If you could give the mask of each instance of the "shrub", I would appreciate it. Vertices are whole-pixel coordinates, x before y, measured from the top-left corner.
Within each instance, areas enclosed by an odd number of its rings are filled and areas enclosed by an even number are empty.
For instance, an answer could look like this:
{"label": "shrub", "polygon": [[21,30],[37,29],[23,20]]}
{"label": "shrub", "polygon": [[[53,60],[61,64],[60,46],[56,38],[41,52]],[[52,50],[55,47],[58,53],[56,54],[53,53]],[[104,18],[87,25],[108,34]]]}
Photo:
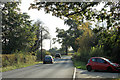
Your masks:
{"label": "shrub", "polygon": [[45,55],[51,55],[51,53],[47,51],[46,51]]}
{"label": "shrub", "polygon": [[102,46],[95,46],[97,47],[92,47],[90,51],[90,56],[93,57],[101,57],[105,56],[105,54]]}
{"label": "shrub", "polygon": [[2,54],[2,67],[10,66],[19,64],[24,63],[32,63],[36,61],[36,56],[35,56],[28,54],[23,54],[20,52],[13,54]]}
{"label": "shrub", "polygon": [[78,52],[74,53],[74,57],[73,55],[74,59],[79,60],[85,62],[87,62],[90,57],[89,52],[89,50],[88,50],[84,48],[85,49],[80,50],[79,48]]}
{"label": "shrub", "polygon": [[87,62],[89,58],[90,59],[92,57],[106,57],[106,55],[105,54],[102,46],[97,46],[95,47],[91,47],[91,49],[88,49],[84,48],[77,50],[79,51],[75,53],[74,56],[75,59],[85,62]]}
{"label": "shrub", "polygon": [[9,54],[6,54],[2,55],[2,65],[3,67],[10,66],[15,64],[15,55],[13,54],[7,55]]}
{"label": "shrub", "polygon": [[[36,53],[37,61],[40,61],[41,59],[41,51],[39,50],[36,52],[37,54]],[[46,57],[44,56],[47,55],[51,55],[51,53],[45,50],[43,50],[42,53],[42,58]]]}

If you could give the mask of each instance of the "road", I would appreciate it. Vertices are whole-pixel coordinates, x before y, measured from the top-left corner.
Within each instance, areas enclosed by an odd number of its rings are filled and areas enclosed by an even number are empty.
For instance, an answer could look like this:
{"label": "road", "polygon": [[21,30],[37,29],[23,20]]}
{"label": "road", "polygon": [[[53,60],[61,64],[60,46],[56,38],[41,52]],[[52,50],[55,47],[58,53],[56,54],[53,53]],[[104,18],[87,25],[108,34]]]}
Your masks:
{"label": "road", "polygon": [[[54,79],[52,78],[59,80],[58,78],[65,78],[63,79],[62,80],[66,79],[64,80],[68,79],[69,80],[73,80],[72,77],[73,77],[74,69],[73,64],[71,60],[71,57],[69,56],[65,56],[60,59],[55,59],[55,63],[51,64],[42,64],[42,63],[31,66],[24,68],[14,70],[5,72],[2,73],[2,78],[25,78],[23,79],[31,78],[35,78],[32,80],[39,78],[37,79],[42,78],[47,78],[52,79],[50,78]],[[76,75],[76,79],[75,80],[79,80],[79,78],[83,78],[81,80],[84,78],[84,79],[87,78],[85,79],[90,78],[120,78],[120,73],[116,73],[102,72],[89,72],[86,70],[77,69],[76,72],[75,77]]]}
{"label": "road", "polygon": [[73,71],[74,69],[73,64],[71,60],[71,57],[69,56],[65,56],[63,57],[61,58],[63,59],[55,59],[55,63],[51,64],[45,64],[39,63],[41,64],[36,64],[36,65],[24,68],[14,70],[6,72],[3,72],[2,74],[2,78],[71,78],[72,80]]}
{"label": "road", "polygon": [[93,71],[89,72],[86,70],[77,69],[76,72],[76,78],[79,78],[77,79],[82,78],[120,78],[120,73],[116,73],[118,72],[114,73],[102,71],[95,71],[97,72]]}

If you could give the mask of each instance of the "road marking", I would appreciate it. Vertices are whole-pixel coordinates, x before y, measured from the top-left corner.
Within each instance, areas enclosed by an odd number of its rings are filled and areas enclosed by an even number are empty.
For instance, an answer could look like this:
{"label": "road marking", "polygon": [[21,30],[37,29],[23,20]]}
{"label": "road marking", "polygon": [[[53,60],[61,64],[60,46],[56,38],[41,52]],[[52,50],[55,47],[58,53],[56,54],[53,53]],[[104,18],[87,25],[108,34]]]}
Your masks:
{"label": "road marking", "polygon": [[76,74],[76,68],[75,66],[73,76],[73,80],[75,80]]}

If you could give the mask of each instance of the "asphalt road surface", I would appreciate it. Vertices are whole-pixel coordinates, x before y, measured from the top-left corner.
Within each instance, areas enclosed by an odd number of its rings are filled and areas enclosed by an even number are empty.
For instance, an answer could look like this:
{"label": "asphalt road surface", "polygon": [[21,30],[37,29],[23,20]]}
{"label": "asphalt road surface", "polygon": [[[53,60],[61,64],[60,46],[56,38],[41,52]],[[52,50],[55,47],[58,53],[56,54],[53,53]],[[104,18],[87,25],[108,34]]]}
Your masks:
{"label": "asphalt road surface", "polygon": [[[71,60],[71,57],[69,56],[65,56],[60,59],[58,58],[54,60],[56,61],[52,64],[42,64],[42,63],[31,66],[24,68],[14,70],[5,72],[2,73],[2,78],[50,78],[48,79],[53,78],[51,79],[56,78],[58,80],[60,80],[57,78],[64,78],[63,80],[65,79],[66,80],[65,78],[69,78],[67,79],[72,80],[73,80],[72,76],[73,78],[74,69],[73,64]],[[89,72],[86,70],[77,69],[75,73],[76,73],[75,75],[76,79],[74,80],[79,80],[79,78],[83,78],[81,80],[89,78],[93,78],[91,79],[96,78],[120,78],[120,73],[116,73],[102,72]]]}
{"label": "asphalt road surface", "polygon": [[120,78],[120,73],[114,72],[114,73],[102,71],[93,71],[89,72],[86,70],[77,69],[76,72],[76,78]]}
{"label": "asphalt road surface", "polygon": [[70,78],[72,79],[74,67],[73,66],[73,62],[72,64],[71,57],[69,56],[65,56],[60,59],[58,58],[54,60],[56,61],[52,64],[42,64],[42,63],[34,65],[35,66],[31,66],[24,68],[14,70],[5,72],[2,73],[2,78]]}

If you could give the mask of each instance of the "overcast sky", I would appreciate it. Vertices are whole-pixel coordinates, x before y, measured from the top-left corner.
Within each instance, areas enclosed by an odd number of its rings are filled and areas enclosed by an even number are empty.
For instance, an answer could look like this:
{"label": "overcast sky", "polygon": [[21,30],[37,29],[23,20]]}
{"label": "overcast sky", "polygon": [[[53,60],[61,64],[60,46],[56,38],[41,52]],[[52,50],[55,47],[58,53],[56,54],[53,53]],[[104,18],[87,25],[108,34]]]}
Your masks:
{"label": "overcast sky", "polygon": [[[31,19],[35,21],[39,19],[40,20],[44,23],[44,25],[48,27],[49,29],[49,33],[50,31],[51,38],[55,38],[56,36],[56,32],[55,34],[56,28],[57,27],[61,29],[66,29],[70,28],[66,25],[64,25],[64,21],[59,18],[56,17],[51,15],[52,14],[45,14],[44,10],[37,11],[39,10],[35,9],[32,9],[28,10],[28,9],[30,5],[31,2],[32,4],[34,0],[22,0],[22,3],[20,5],[21,12],[25,12],[29,14],[27,15],[29,15]],[[45,40],[43,43],[43,48],[49,50],[50,48],[50,40]],[[96,9],[99,10],[103,7],[103,4],[98,5],[100,6],[96,6]],[[56,43],[57,44],[52,44],[52,47],[56,47],[55,46],[59,48],[60,48],[60,44]]]}
{"label": "overcast sky", "polygon": [[[20,5],[21,12],[25,12],[29,14],[28,15],[32,18],[31,19],[35,21],[39,19],[40,20],[44,23],[44,25],[48,27],[49,29],[49,33],[50,31],[51,38],[55,38],[56,36],[56,32],[55,34],[56,28],[57,27],[62,29],[66,29],[70,28],[66,25],[64,25],[64,21],[59,18],[56,17],[51,15],[52,14],[45,14],[44,10],[37,11],[39,10],[35,9],[32,9],[28,10],[28,9],[30,5],[31,2],[32,4],[34,0],[22,0],[22,3]],[[43,48],[47,49],[47,51],[50,47],[50,40],[45,40],[43,43]],[[59,48],[60,48],[60,46],[57,42],[57,44],[53,44],[52,47],[56,47],[55,46]]]}

